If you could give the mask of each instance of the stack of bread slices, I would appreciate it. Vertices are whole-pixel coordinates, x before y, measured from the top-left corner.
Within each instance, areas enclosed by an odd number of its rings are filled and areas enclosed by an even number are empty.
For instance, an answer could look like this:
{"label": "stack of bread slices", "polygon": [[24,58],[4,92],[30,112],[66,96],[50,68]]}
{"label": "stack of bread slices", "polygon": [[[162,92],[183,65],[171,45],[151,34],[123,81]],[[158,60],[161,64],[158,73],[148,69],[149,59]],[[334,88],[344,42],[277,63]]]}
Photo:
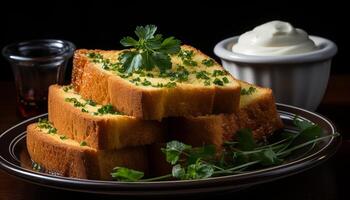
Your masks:
{"label": "stack of bread slices", "polygon": [[[150,166],[161,165],[159,157],[161,145],[173,139],[194,146],[213,144],[219,153],[225,141],[234,140],[236,131],[242,128],[248,128],[252,130],[254,136],[258,141],[284,126],[277,112],[272,92],[270,89],[260,87],[237,80],[229,74],[216,62],[198,50],[188,45],[183,45],[179,54],[171,56],[172,68],[166,72],[141,70],[130,73],[119,72],[116,67],[119,61],[117,56],[124,51],[78,50],[74,54],[72,81],[71,85],[64,86],[52,85],[49,89],[48,112],[48,119],[42,119],[37,123],[29,125],[27,129],[27,148],[32,160],[48,172],[70,177],[105,180],[111,179],[110,173],[114,167],[125,167],[145,172],[147,174],[159,174],[150,170]],[[157,166],[151,169],[156,170]]]}

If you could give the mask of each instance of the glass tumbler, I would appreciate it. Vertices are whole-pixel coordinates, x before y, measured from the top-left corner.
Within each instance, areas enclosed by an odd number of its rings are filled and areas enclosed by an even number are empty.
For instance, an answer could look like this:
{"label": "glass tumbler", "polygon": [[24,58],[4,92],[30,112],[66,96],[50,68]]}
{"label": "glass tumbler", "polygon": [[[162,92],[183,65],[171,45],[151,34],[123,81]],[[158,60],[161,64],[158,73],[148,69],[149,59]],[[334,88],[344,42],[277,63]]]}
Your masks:
{"label": "glass tumbler", "polygon": [[75,45],[69,41],[48,39],[44,39],[42,40],[35,40],[11,44],[4,47],[2,51],[3,56],[8,60],[12,68],[14,76],[17,95],[17,105],[19,116],[26,118],[47,112],[47,107],[48,87],[52,84],[63,84],[67,63],[74,53]]}

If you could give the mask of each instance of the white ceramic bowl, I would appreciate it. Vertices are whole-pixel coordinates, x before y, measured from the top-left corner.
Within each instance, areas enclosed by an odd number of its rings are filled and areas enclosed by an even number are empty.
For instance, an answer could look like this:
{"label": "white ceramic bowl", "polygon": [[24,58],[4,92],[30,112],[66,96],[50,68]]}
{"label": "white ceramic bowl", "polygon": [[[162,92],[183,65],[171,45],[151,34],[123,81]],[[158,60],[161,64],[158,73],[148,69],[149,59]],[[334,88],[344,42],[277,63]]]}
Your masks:
{"label": "white ceramic bowl", "polygon": [[337,53],[337,46],[332,41],[316,36],[310,36],[317,46],[317,50],[311,52],[293,55],[273,56],[255,56],[236,53],[232,52],[232,47],[237,41],[239,36],[235,36],[224,40],[218,43],[214,49],[214,53],[221,58],[223,67],[236,78],[242,80],[262,86],[272,88],[277,102],[288,104],[304,108],[312,111],[316,110],[322,99],[326,90],[329,77],[332,57]]}

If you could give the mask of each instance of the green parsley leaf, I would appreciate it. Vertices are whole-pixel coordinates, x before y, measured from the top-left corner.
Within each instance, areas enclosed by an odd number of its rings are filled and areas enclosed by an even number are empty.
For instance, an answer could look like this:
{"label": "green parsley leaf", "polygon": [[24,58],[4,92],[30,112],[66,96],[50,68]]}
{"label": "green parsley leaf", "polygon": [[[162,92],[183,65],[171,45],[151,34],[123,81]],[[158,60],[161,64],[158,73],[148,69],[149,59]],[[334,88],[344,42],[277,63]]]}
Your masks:
{"label": "green parsley leaf", "polygon": [[179,52],[180,50],[181,41],[177,39],[176,39],[173,37],[169,37],[167,38],[162,42],[160,50],[164,53],[169,54],[175,54]]}
{"label": "green parsley leaf", "polygon": [[188,162],[190,164],[192,164],[197,162],[197,160],[201,159],[210,160],[214,159],[216,154],[216,149],[214,145],[204,145],[206,146],[193,148],[189,151]]}
{"label": "green parsley leaf", "polygon": [[179,159],[179,157],[183,151],[193,148],[189,145],[187,145],[178,141],[174,141],[176,140],[169,142],[166,144],[166,148],[162,148],[162,152],[165,153],[167,162],[171,163],[173,165],[177,163]]}
{"label": "green parsley leaf", "polygon": [[172,65],[170,56],[167,54],[160,52],[156,52],[152,53],[153,60],[155,65],[156,66],[161,70],[159,71],[164,71],[168,69],[171,69]]}
{"label": "green parsley leaf", "polygon": [[123,181],[130,181],[132,182],[137,181],[143,178],[144,174],[143,172],[127,168],[123,167],[116,167],[112,169],[111,175],[114,180]]}
{"label": "green parsley leaf", "polygon": [[301,119],[296,115],[293,120],[293,124],[297,127],[302,131],[310,127],[314,126],[314,124],[306,120],[303,120]]}
{"label": "green parsley leaf", "polygon": [[262,166],[267,166],[279,164],[283,161],[282,160],[278,158],[277,154],[273,150],[272,148],[263,149],[263,150],[256,155],[258,155],[256,160],[260,161],[260,164],[264,165]]}
{"label": "green parsley leaf", "polygon": [[194,164],[191,164],[184,168],[179,164],[173,166],[172,173],[173,177],[183,180],[190,180],[207,178],[212,176],[214,172],[214,169],[212,165],[204,163],[200,161],[199,161]]}
{"label": "green parsley leaf", "polygon": [[176,54],[180,51],[180,47],[181,41],[176,39],[173,37],[169,37],[163,40],[162,35],[158,34],[154,35],[157,29],[156,25],[148,25],[144,26],[140,26],[136,27],[135,33],[139,39],[137,40],[129,36],[125,37],[120,41],[123,46],[128,47],[133,47],[133,50],[128,50],[121,54],[118,59],[122,64],[122,71],[127,73],[131,73],[140,69],[152,70],[154,67],[158,67],[160,71],[164,71],[167,69],[171,69],[172,65],[171,60],[169,55]]}
{"label": "green parsley leaf", "polygon": [[236,134],[237,134],[238,148],[245,151],[249,151],[254,150],[254,149],[256,146],[253,136],[252,131],[249,129],[241,129],[239,130],[238,130]]}

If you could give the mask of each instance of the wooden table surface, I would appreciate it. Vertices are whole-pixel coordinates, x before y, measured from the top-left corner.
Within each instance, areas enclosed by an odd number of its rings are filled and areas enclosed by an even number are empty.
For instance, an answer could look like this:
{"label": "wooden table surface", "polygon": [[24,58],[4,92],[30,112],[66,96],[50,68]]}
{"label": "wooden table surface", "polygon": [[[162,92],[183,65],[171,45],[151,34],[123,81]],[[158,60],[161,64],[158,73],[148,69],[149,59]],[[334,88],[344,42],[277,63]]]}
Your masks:
{"label": "wooden table surface", "polygon": [[[230,199],[239,198],[250,199],[254,198],[265,199],[337,199],[350,199],[349,187],[350,177],[350,125],[349,121],[350,105],[350,75],[332,75],[330,81],[326,94],[317,112],[324,115],[333,121],[336,125],[339,131],[343,136],[343,143],[336,155],[325,163],[312,169],[299,174],[269,183],[267,183],[252,187],[239,192],[220,194],[215,195],[222,199]],[[49,200],[68,198],[101,199],[118,199],[112,196],[105,196],[64,191],[56,189],[52,189],[28,183],[11,176],[0,170],[0,199],[12,200],[23,199],[51,199]],[[13,125],[21,121],[21,120],[16,114],[15,92],[13,82],[0,82],[0,89],[2,96],[0,99],[0,130],[1,132]]]}

